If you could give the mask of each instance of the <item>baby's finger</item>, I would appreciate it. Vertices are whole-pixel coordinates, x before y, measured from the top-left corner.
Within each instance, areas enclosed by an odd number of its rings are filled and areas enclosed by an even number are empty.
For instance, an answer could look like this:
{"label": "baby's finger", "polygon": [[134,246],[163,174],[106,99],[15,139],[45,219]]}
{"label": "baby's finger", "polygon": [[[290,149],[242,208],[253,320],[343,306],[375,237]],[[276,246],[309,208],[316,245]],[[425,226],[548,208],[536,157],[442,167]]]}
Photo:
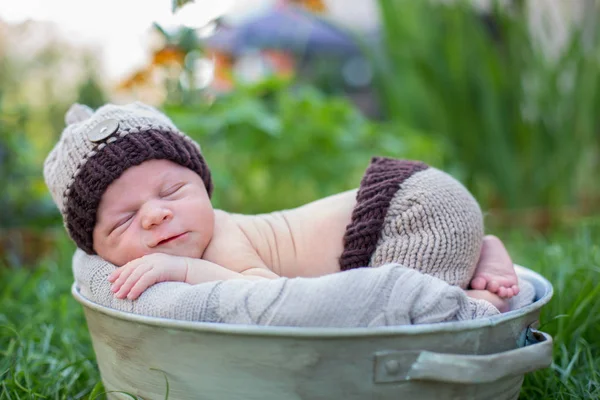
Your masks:
{"label": "baby's finger", "polygon": [[136,259],[120,268],[121,270],[119,276],[115,281],[111,287],[112,292],[117,292],[120,288],[125,282],[132,273],[134,271],[139,267],[140,263]]}
{"label": "baby's finger", "polygon": [[127,279],[123,284],[116,294],[116,298],[125,298],[126,296],[134,285],[146,272],[153,267],[147,264],[146,265],[142,265],[137,268],[131,273]]}
{"label": "baby's finger", "polygon": [[108,279],[108,281],[112,283],[113,282],[120,276],[123,271],[123,268],[121,267],[122,268],[118,268],[109,275],[107,279]]}
{"label": "baby's finger", "polygon": [[153,285],[159,281],[158,276],[155,270],[148,271],[142,276],[140,278],[131,289],[127,297],[128,299],[133,300],[137,299],[147,288]]}

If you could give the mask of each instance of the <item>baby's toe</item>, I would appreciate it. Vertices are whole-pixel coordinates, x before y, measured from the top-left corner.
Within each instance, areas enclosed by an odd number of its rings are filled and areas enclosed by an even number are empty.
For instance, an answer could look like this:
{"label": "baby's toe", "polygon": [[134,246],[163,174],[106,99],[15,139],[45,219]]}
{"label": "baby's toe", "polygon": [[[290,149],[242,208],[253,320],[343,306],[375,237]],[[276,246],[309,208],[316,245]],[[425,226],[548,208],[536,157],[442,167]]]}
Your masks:
{"label": "baby's toe", "polygon": [[486,279],[485,279],[481,277],[476,277],[471,281],[470,285],[472,289],[480,290],[484,290],[486,287],[487,283]]}
{"label": "baby's toe", "polygon": [[504,289],[503,294],[499,295],[504,298],[509,299],[515,296],[518,292],[518,287],[512,286]]}
{"label": "baby's toe", "polygon": [[512,288],[514,295],[518,295],[520,291],[520,290],[519,286],[515,285],[513,285]]}
{"label": "baby's toe", "polygon": [[491,292],[493,293],[497,293],[500,288],[500,285],[495,281],[491,281],[489,282],[488,283],[486,289]]}

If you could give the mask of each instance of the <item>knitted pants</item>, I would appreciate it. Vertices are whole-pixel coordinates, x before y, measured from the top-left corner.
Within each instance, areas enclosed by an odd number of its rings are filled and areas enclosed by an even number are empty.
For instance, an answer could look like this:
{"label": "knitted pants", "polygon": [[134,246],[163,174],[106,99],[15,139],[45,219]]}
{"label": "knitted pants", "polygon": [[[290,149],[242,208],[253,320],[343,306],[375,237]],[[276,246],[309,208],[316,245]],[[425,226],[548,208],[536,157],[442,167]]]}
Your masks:
{"label": "knitted pants", "polygon": [[357,196],[357,203],[344,237],[344,250],[340,259],[341,270],[370,266],[375,267],[390,263],[399,263],[405,266],[439,278],[450,284],[466,288],[472,278],[480,253],[483,234],[483,217],[478,203],[462,184],[449,175],[422,162],[374,157],[362,180]]}

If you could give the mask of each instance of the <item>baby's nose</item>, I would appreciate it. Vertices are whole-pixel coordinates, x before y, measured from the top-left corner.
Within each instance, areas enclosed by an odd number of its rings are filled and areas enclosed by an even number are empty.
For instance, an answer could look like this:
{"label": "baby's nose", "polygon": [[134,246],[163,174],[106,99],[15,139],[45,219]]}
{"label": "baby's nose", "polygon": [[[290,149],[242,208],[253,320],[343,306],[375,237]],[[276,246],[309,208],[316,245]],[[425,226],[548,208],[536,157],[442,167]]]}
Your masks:
{"label": "baby's nose", "polygon": [[161,224],[171,219],[173,215],[169,209],[159,206],[147,206],[145,211],[143,215],[142,221],[142,225],[144,229],[149,229],[153,227]]}

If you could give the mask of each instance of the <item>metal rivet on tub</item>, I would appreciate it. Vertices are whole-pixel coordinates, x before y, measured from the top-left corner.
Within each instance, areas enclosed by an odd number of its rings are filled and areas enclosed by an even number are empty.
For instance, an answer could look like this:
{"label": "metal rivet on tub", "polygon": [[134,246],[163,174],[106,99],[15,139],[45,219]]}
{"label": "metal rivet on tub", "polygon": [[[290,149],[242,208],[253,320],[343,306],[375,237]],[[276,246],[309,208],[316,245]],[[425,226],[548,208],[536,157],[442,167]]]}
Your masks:
{"label": "metal rivet on tub", "polygon": [[399,371],[400,366],[397,360],[389,360],[385,362],[384,366],[386,371],[388,375],[394,375],[398,373]]}

